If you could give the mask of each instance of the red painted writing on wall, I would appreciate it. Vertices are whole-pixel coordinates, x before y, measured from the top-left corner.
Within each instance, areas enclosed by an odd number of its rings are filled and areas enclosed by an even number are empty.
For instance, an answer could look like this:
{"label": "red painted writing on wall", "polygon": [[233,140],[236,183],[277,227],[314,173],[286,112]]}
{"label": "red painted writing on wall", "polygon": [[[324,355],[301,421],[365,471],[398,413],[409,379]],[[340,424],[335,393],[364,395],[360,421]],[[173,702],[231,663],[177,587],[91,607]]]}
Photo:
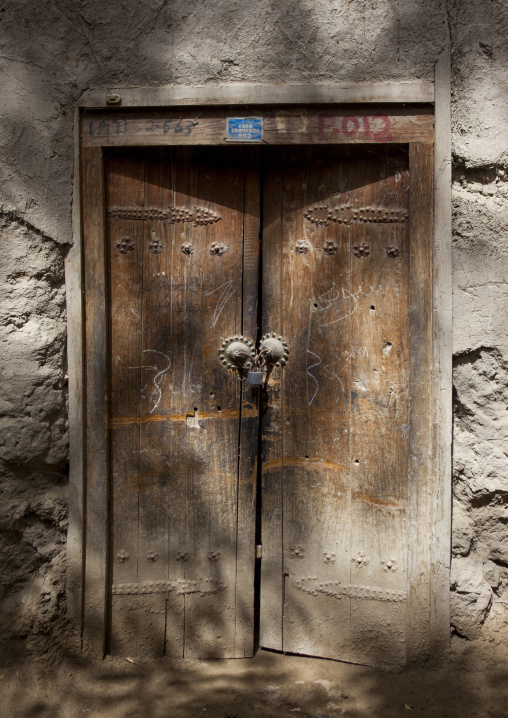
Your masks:
{"label": "red painted writing on wall", "polygon": [[348,140],[358,134],[358,139],[373,140],[377,142],[391,142],[394,136],[389,132],[391,125],[391,121],[389,117],[385,115],[363,116],[348,116],[340,117],[328,115],[318,115],[318,122],[319,138],[323,140],[327,138],[330,134],[341,135]]}

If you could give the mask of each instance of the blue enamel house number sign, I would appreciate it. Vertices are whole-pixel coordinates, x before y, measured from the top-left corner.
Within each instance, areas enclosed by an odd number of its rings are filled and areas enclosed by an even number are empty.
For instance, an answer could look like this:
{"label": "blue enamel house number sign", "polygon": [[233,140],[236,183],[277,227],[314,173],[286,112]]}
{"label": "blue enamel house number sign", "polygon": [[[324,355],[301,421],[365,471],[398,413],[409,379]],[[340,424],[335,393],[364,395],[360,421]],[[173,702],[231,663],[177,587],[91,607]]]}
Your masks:
{"label": "blue enamel house number sign", "polygon": [[226,118],[227,126],[227,141],[246,142],[263,142],[263,118]]}

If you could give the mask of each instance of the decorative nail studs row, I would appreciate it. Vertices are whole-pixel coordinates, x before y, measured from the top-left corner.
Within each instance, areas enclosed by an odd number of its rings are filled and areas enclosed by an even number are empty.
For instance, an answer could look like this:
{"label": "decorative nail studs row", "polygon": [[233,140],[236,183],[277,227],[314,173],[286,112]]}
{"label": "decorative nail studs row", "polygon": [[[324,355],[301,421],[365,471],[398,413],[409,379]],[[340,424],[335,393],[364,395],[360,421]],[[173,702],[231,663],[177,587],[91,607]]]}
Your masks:
{"label": "decorative nail studs row", "polygon": [[[134,249],[135,245],[134,242],[130,236],[125,236],[114,242],[114,246],[120,254],[126,254]],[[212,242],[209,247],[209,254],[212,256],[221,256],[229,250],[228,246],[221,242]],[[151,239],[147,246],[150,252],[154,254],[160,254],[164,248],[164,244],[158,239],[153,231]],[[191,243],[187,242],[180,245],[180,251],[187,256],[191,256],[194,252],[194,247]]]}
{"label": "decorative nail studs row", "polygon": [[[357,257],[368,257],[371,253],[370,246],[365,243],[353,244],[353,254]],[[297,240],[295,244],[295,252],[298,254],[307,254],[313,246],[308,240]],[[339,248],[337,243],[332,240],[327,240],[323,246],[323,253],[329,256],[334,256],[337,252]],[[400,249],[393,245],[384,247],[388,257],[395,258],[400,256]]]}
{"label": "decorative nail studs row", "polygon": [[[295,244],[295,250],[297,254],[307,254],[313,246],[308,240],[297,240]],[[323,248],[323,253],[332,256],[337,253],[339,248],[337,243],[332,240],[325,241]]]}
{"label": "decorative nail studs row", "polygon": [[221,216],[215,212],[207,208],[194,206],[190,208],[182,207],[170,206],[164,209],[158,208],[141,208],[111,207],[106,210],[106,216],[111,218],[118,219],[149,221],[164,221],[170,224],[187,223],[192,222],[194,226],[203,226],[215,223],[221,220]]}
{"label": "decorative nail studs row", "polygon": [[[380,562],[383,571],[395,573],[398,569],[398,563],[396,559],[392,557],[383,557]],[[370,558],[361,551],[351,557],[351,562],[359,568],[366,566],[370,563]],[[289,552],[290,558],[301,559],[305,558],[305,547],[302,545],[289,545]],[[326,564],[336,564],[336,553],[324,551],[323,554],[323,559]],[[212,550],[207,553],[208,560],[215,562],[219,561],[223,554],[218,550]],[[120,550],[116,555],[117,560],[123,563],[129,560],[129,554],[124,550]],[[187,562],[190,558],[189,552],[183,551],[176,554],[176,560],[182,562]],[[150,562],[155,563],[159,557],[156,552],[148,552],[145,559]]]}
{"label": "decorative nail studs row", "polygon": [[[222,556],[221,552],[217,550],[213,550],[208,552],[207,556],[209,560],[215,562],[220,560]],[[122,549],[117,553],[116,558],[119,562],[123,563],[129,560],[129,553]],[[190,560],[189,552],[183,551],[177,553],[175,561],[186,562]],[[146,555],[146,560],[153,563],[157,561],[159,557],[158,553],[150,551]]]}
{"label": "decorative nail studs row", "polygon": [[329,222],[348,225],[359,223],[399,223],[407,222],[409,216],[407,210],[400,208],[387,209],[382,207],[360,207],[354,208],[349,204],[345,204],[331,209],[328,204],[321,204],[308,209],[303,212],[303,216],[310,222],[319,226],[328,226]]}
{"label": "decorative nail studs row", "polygon": [[[114,242],[115,247],[119,253],[126,254],[134,249],[134,243],[131,237],[126,236]],[[213,242],[209,247],[209,254],[212,256],[221,256],[229,251],[229,247],[220,242]],[[353,245],[353,254],[357,257],[366,257],[370,256],[370,245],[363,243]],[[164,248],[164,244],[153,234],[152,239],[148,244],[148,249],[154,254],[160,254]],[[297,240],[295,244],[295,250],[297,254],[307,254],[313,246],[308,240]],[[323,246],[323,253],[329,256],[334,256],[337,252],[339,248],[337,243],[332,240],[327,240]],[[400,254],[400,249],[394,245],[384,247],[387,255],[392,258],[397,258]],[[180,251],[188,257],[194,253],[194,246],[188,242],[180,245]]]}
{"label": "decorative nail studs row", "polygon": [[[398,564],[396,559],[392,557],[383,557],[380,562],[384,572],[390,572],[395,573],[398,569]],[[365,553],[361,551],[351,557],[351,562],[359,568],[369,565],[370,558],[365,555]],[[301,559],[305,558],[305,547],[302,545],[291,545],[289,548],[289,552],[290,558]],[[323,559],[326,564],[336,564],[336,554],[333,552],[325,552],[323,554]]]}

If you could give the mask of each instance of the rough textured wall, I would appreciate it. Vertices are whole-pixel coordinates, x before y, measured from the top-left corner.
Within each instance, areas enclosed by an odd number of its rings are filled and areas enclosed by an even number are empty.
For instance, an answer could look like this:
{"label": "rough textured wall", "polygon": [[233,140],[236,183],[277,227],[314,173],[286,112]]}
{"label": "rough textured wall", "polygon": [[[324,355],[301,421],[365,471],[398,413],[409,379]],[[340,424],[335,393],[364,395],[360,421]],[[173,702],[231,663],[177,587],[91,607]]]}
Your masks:
{"label": "rough textured wall", "polygon": [[73,138],[72,133],[73,110],[77,99],[87,88],[155,86],[170,84],[215,84],[229,82],[262,82],[266,83],[364,81],[422,78],[432,80],[435,59],[445,36],[440,0],[257,0],[255,6],[235,0],[139,0],[135,2],[87,0],[6,0],[0,2],[0,73],[4,96],[10,99],[0,107],[1,129],[0,201],[59,242],[71,242],[70,225]]}
{"label": "rough textured wall", "polygon": [[507,128],[508,106],[507,47],[504,39],[508,30],[508,7],[504,0],[488,0],[472,3],[462,0],[448,3],[452,42],[452,73],[453,91],[452,122],[454,163],[453,207],[454,363],[454,472],[453,501],[452,624],[457,634],[469,638],[483,634],[493,640],[499,641],[497,630],[507,625],[508,545],[508,280],[508,153]]}
{"label": "rough textured wall", "polygon": [[495,606],[502,606],[507,564],[504,504],[507,494],[502,435],[506,432],[507,378],[506,285],[503,275],[508,199],[505,189],[507,89],[505,48],[507,9],[504,0],[326,0],[259,0],[255,6],[229,0],[168,0],[102,3],[97,0],[0,0],[0,73],[4,98],[0,108],[0,208],[2,248],[2,290],[0,324],[3,342],[0,426],[0,479],[3,493],[0,541],[4,598],[0,618],[0,635],[8,645],[3,658],[9,661],[14,645],[41,649],[44,636],[62,625],[65,551],[66,473],[65,352],[62,265],[66,245],[72,242],[70,219],[73,177],[73,111],[77,98],[88,88],[114,89],[119,87],[238,82],[322,82],[432,79],[435,60],[443,44],[447,21],[451,31],[453,55],[455,186],[454,203],[455,373],[456,409],[453,595],[453,623],[459,635],[473,637],[487,614],[501,615]]}
{"label": "rough textured wall", "polygon": [[1,383],[0,400],[0,602],[0,654],[10,661],[28,644],[31,650],[44,650],[47,636],[54,622],[61,614],[65,598],[64,591],[65,548],[67,517],[67,491],[65,470],[67,455],[66,380],[63,370],[66,338],[64,268],[62,247],[13,217],[0,212],[0,337],[1,345],[0,368]]}

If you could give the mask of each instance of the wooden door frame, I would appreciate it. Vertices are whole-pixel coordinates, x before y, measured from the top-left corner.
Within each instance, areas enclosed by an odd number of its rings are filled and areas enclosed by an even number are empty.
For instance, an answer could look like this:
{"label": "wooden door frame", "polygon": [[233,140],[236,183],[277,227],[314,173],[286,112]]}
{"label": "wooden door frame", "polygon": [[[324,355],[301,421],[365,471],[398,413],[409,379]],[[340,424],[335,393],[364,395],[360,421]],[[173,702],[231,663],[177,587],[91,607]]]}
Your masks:
{"label": "wooden door frame", "polygon": [[[66,261],[68,340],[70,462],[69,501],[70,521],[67,546],[69,610],[83,637],[83,648],[104,656],[106,631],[107,555],[107,440],[105,426],[106,289],[104,265],[104,194],[101,147],[112,144],[104,134],[92,147],[81,147],[81,125],[84,112],[142,112],[154,107],[159,112],[214,107],[225,116],[229,106],[249,105],[249,114],[261,108],[280,108],[286,118],[298,117],[297,106],[312,110],[315,105],[361,105],[367,108],[387,104],[404,110],[405,104],[434,106],[434,167],[428,188],[432,198],[422,214],[413,203],[411,233],[422,240],[414,245],[422,260],[431,265],[428,286],[422,287],[416,300],[432,306],[432,314],[417,327],[427,336],[425,361],[430,371],[431,395],[428,402],[432,417],[425,430],[431,447],[420,445],[425,476],[414,482],[411,503],[408,586],[408,662],[445,650],[449,647],[449,583],[451,516],[452,335],[451,306],[451,157],[449,57],[442,55],[436,66],[435,82],[398,82],[369,84],[276,86],[235,84],[216,87],[171,87],[155,89],[117,90],[121,98],[121,110],[107,106],[103,92],[93,91],[82,98],[75,112],[75,165],[73,215],[73,245]],[[429,153],[419,151],[426,146],[418,141],[418,122],[413,116],[406,140],[402,134],[396,142],[410,142],[410,155],[417,164],[420,158],[428,164]],[[175,144],[168,133],[141,144]],[[95,268],[85,287],[85,264]],[[93,565],[86,563],[86,551],[96,553]],[[273,125],[269,142],[280,145]],[[292,140],[285,137],[283,144],[307,142],[301,137]],[[135,145],[129,137],[113,144]],[[205,144],[225,144],[222,136]],[[83,349],[88,334],[88,361]],[[89,238],[84,252],[83,235]],[[186,143],[179,133],[177,144]],[[83,202],[90,210],[82,213]],[[84,595],[85,578],[87,586],[86,602]],[[89,447],[86,467],[86,441]],[[187,144],[196,144],[190,136]],[[277,130],[288,131],[281,125]]]}

